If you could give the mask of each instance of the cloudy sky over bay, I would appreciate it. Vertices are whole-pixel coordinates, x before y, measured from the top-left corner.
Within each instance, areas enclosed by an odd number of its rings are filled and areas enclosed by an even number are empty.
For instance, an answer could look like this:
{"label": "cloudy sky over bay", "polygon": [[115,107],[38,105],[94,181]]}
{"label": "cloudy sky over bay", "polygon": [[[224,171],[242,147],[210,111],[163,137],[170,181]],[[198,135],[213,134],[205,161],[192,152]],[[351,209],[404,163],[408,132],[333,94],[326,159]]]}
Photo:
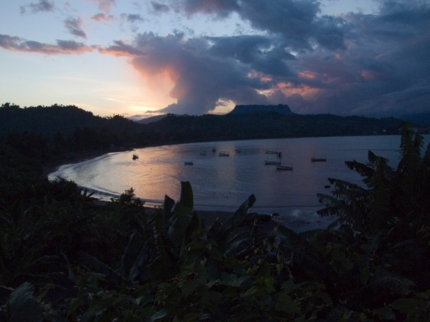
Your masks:
{"label": "cloudy sky over bay", "polygon": [[10,102],[23,106],[72,104],[102,116],[117,114],[128,116],[139,114],[147,116],[163,113],[199,115],[209,113],[226,113],[237,104],[288,104],[293,112],[302,114],[329,113],[341,115],[398,116],[430,111],[430,1],[417,0],[152,0],[0,0],[0,103]]}

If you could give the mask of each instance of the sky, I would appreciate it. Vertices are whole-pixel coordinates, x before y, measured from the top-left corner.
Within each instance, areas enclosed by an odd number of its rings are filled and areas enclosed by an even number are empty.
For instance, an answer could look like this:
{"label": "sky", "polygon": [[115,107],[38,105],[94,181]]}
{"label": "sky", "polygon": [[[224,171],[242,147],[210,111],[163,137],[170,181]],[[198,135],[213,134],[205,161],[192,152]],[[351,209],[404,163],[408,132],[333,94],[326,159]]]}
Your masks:
{"label": "sky", "polygon": [[142,118],[165,113],[197,115],[229,113],[235,105],[250,104],[274,105],[287,103],[293,112],[301,114],[329,113],[343,116],[352,115],[383,117],[430,112],[430,0],[129,0],[0,0],[0,104],[8,102],[23,106],[75,105],[101,116],[122,115],[126,117]]}

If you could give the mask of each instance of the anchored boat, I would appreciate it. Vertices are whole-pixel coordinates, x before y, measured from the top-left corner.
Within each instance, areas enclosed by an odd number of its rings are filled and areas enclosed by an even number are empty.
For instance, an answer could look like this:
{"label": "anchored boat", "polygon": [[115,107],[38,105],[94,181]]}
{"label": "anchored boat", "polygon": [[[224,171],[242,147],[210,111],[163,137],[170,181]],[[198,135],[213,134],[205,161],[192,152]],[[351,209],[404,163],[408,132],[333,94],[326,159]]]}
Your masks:
{"label": "anchored boat", "polygon": [[291,166],[289,165],[278,165],[277,168],[277,170],[293,170],[292,164]]}
{"label": "anchored boat", "polygon": [[311,160],[311,162],[326,162],[327,159],[326,158],[322,158],[312,157]]}
{"label": "anchored boat", "polygon": [[265,160],[265,163],[263,164],[268,165],[281,165],[281,161],[275,161]]}
{"label": "anchored boat", "polygon": [[229,157],[229,152],[221,151],[220,153],[219,151],[219,156],[222,157]]}

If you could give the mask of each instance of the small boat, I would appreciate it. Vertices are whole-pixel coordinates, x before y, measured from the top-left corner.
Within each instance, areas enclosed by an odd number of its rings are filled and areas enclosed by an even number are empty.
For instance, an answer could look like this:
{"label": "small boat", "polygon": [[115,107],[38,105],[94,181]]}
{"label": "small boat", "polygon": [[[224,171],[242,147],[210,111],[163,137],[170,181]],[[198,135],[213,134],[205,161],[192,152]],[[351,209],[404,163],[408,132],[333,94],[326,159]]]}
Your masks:
{"label": "small boat", "polygon": [[206,154],[206,151],[201,151],[199,154],[203,156],[207,155]]}
{"label": "small boat", "polygon": [[220,153],[219,151],[219,156],[222,157],[229,157],[229,152],[221,151]]}
{"label": "small boat", "polygon": [[237,152],[235,153],[241,153],[241,150],[239,149],[234,150]]}
{"label": "small boat", "polygon": [[133,155],[132,159],[135,160],[139,158],[137,154],[133,154]]}
{"label": "small boat", "polygon": [[278,165],[277,168],[277,170],[293,170],[293,167],[292,166],[284,165]]}
{"label": "small boat", "polygon": [[183,163],[185,164],[183,165],[192,166],[193,164],[193,162],[191,161],[187,161]]}
{"label": "small boat", "polygon": [[214,152],[215,154],[216,150],[215,147],[214,149],[213,147],[212,152]]}
{"label": "small boat", "polygon": [[326,158],[322,158],[312,157],[311,160],[311,162],[326,162],[327,159]]}
{"label": "small boat", "polygon": [[265,160],[265,163],[263,164],[268,165],[281,165],[281,161],[273,161]]}

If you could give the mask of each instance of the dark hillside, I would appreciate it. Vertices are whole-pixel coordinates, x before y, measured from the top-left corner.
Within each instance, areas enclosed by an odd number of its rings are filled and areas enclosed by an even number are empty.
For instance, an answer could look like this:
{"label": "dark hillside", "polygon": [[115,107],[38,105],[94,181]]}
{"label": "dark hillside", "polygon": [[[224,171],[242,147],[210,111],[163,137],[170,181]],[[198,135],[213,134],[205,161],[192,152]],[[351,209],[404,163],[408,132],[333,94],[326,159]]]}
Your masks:
{"label": "dark hillside", "polygon": [[182,116],[170,115],[159,121],[147,125],[145,131],[154,131],[167,140],[174,142],[185,141],[199,141],[268,138],[324,136],[337,136],[387,134],[398,134],[398,128],[403,121],[393,118],[378,119],[353,116],[349,117],[344,117],[327,114],[313,115],[283,115],[276,112],[253,112],[245,114],[210,115],[198,116]]}
{"label": "dark hillside", "polygon": [[280,114],[286,115],[290,115],[295,114],[291,110],[289,106],[285,104],[280,104],[278,105],[236,105],[233,110],[229,113],[228,112],[229,115],[240,114],[244,114],[258,112],[276,112]]}
{"label": "dark hillside", "polygon": [[161,120],[147,124],[138,124],[119,115],[103,118],[74,106],[55,105],[48,107],[41,106],[24,108],[7,103],[0,106],[0,137],[6,137],[10,140],[24,144],[24,138],[22,134],[26,132],[34,136],[41,135],[46,138],[46,144],[53,150],[56,155],[72,152],[114,147],[131,147],[151,145],[157,145],[192,142],[271,138],[302,137],[371,135],[384,134],[398,134],[398,129],[402,121],[398,119],[391,118],[379,119],[354,116],[344,117],[328,114],[306,115],[277,113],[276,109],[280,108],[285,112],[290,109],[286,106],[275,106],[274,110],[269,106],[263,111],[261,106],[251,105],[238,110],[247,113],[231,113],[224,115],[212,115],[194,116],[169,114]]}
{"label": "dark hillside", "polygon": [[101,129],[105,127],[114,132],[129,131],[136,131],[140,129],[140,126],[134,122],[119,116],[115,116],[107,118],[96,116],[89,112],[74,106],[53,105],[49,107],[42,106],[22,108],[16,105],[5,103],[0,108],[0,135],[4,135],[10,132],[37,132],[48,136],[52,136],[59,132],[66,134],[72,133],[78,127],[82,128]]}

